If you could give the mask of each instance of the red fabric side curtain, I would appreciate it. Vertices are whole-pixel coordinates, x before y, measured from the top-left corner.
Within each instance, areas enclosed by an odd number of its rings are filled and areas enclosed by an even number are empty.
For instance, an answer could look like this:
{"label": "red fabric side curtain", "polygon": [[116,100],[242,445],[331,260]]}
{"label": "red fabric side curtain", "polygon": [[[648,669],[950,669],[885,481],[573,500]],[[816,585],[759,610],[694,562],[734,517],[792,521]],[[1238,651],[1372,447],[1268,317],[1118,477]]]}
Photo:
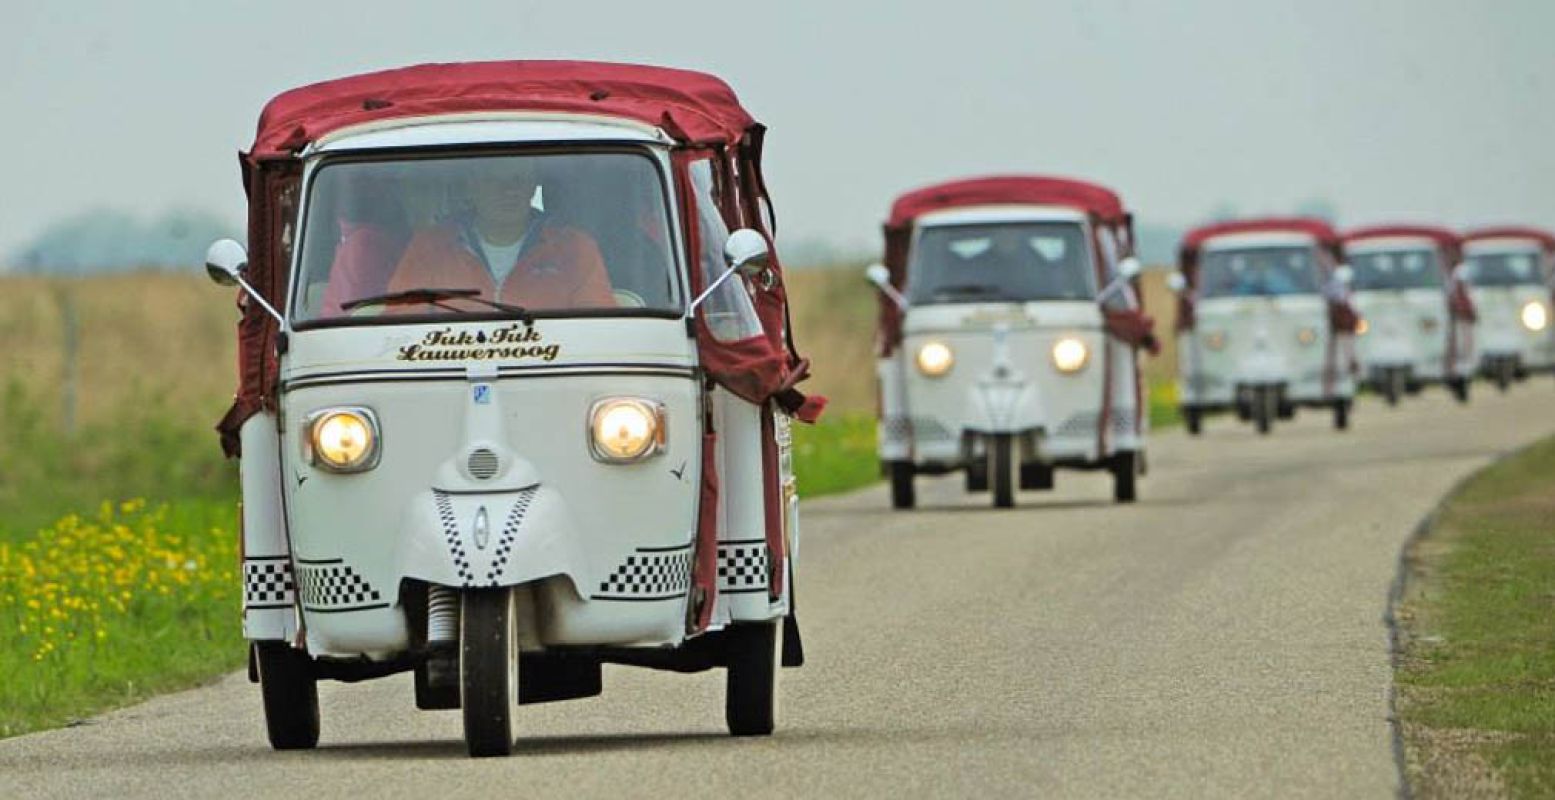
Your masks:
{"label": "red fabric side curtain", "polygon": [[[899,290],[905,287],[908,252],[912,230],[910,226],[884,227],[885,244],[883,262],[889,271],[891,284]],[[889,356],[900,346],[902,338],[902,312],[893,300],[882,293],[877,292],[879,307],[879,320],[877,330],[877,354],[881,357]]]}
{"label": "red fabric side curtain", "polygon": [[1115,310],[1109,309],[1104,311],[1105,325],[1107,332],[1114,337],[1132,346],[1145,348],[1153,355],[1159,354],[1160,346],[1154,334],[1154,319],[1139,309],[1123,309]]}
{"label": "red fabric side curtain", "polygon": [[1355,333],[1361,317],[1348,301],[1330,301],[1328,307],[1329,324],[1332,331],[1338,333]]}

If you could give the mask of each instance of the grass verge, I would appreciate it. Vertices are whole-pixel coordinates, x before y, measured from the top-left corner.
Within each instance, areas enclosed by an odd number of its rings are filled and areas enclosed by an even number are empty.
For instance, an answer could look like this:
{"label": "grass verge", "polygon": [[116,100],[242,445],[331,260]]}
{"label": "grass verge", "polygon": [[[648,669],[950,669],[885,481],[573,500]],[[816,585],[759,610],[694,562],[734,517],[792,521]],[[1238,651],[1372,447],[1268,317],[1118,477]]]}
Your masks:
{"label": "grass verge", "polygon": [[1548,439],[1498,463],[1471,479],[1449,499],[1431,531],[1407,553],[1405,593],[1398,612],[1401,652],[1396,677],[1409,783],[1421,798],[1472,795],[1555,796],[1555,522],[1555,439]]}
{"label": "grass verge", "polygon": [[854,413],[826,414],[816,425],[794,424],[793,429],[793,450],[801,497],[811,498],[855,489],[877,481],[881,478],[876,449],[876,422],[873,414]]}
{"label": "grass verge", "polygon": [[104,504],[91,516],[68,515],[32,535],[13,542],[0,541],[0,687],[0,738],[52,727],[162,692],[183,688],[240,665],[245,652],[239,629],[240,598],[234,505],[215,501],[189,501],[176,506],[149,507],[141,500]]}

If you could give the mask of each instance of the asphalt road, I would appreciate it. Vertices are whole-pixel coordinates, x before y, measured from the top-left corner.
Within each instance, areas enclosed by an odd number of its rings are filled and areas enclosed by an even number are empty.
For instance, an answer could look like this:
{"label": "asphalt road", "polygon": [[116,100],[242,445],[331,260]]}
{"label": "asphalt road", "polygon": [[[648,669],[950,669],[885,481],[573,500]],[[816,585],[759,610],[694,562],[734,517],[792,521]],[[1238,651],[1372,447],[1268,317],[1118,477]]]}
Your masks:
{"label": "asphalt road", "polygon": [[607,667],[604,697],[521,709],[518,754],[508,760],[465,759],[458,712],[416,712],[408,678],[324,687],[322,747],[307,753],[274,753],[265,744],[258,691],[240,676],[115,713],[79,727],[0,742],[0,796],[564,796],[568,797],[709,796],[1387,796],[1399,790],[1388,717],[1389,665],[1383,612],[1401,543],[1456,481],[1502,452],[1555,430],[1555,382],[1542,377],[1499,397],[1481,386],[1466,409],[1433,391],[1395,410],[1365,401],[1349,433],[1334,433],[1325,414],[1310,411],[1265,439],[1231,420],[1214,419],[1198,440],[1174,432],[1156,437],[1138,505],[1114,507],[1107,478],[1060,472],[1055,493],[1021,495],[1016,511],[992,511],[983,496],[964,496],[957,477],[923,482],[918,512],[890,512],[882,488],[807,504],[799,595],[809,666],[784,672],[781,730],[769,740],[732,740],[722,733],[722,673],[687,677]]}

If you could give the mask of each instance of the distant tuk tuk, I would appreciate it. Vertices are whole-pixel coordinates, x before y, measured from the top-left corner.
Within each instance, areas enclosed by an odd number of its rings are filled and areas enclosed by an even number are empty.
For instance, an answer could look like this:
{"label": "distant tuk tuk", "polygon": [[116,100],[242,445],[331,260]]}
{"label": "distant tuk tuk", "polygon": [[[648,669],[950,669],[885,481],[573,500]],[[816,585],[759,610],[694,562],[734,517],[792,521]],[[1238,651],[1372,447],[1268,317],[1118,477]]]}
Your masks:
{"label": "distant tuk tuk", "polygon": [[1052,489],[1055,468],[1110,472],[1116,502],[1136,499],[1136,478],[1144,472],[1148,422],[1137,350],[1156,347],[1150,318],[1144,315],[1134,282],[1141,268],[1134,254],[1132,219],[1115,192],[1092,183],[1052,177],[1005,176],[963,180],[925,187],[897,198],[885,227],[884,263],[870,267],[866,276],[881,291],[878,333],[879,457],[890,478],[892,506],[911,509],[916,501],[914,477],[963,470],[968,492],[991,491],[994,507],[1011,507],[1018,489]]}
{"label": "distant tuk tuk", "polygon": [[803,663],[792,594],[800,523],[789,436],[791,419],[814,420],[824,402],[796,390],[808,367],[790,345],[783,275],[771,243],[770,203],[761,167],[763,130],[718,78],[681,70],[598,63],[517,61],[417,66],[324,82],[282,93],[265,106],[254,145],[241,159],[249,203],[248,249],[228,239],[211,246],[206,267],[219,283],[240,285],[239,394],[219,428],[227,453],[241,456],[244,635],[250,643],[250,677],[261,685],[269,740],[278,749],[312,748],[319,736],[318,679],[356,681],[412,670],[418,709],[461,709],[467,750],[475,757],[510,753],[515,706],[598,695],[604,662],[678,671],[727,670],[725,722],[734,735],[765,735],[774,729],[778,667]]}
{"label": "distant tuk tuk", "polygon": [[1555,272],[1555,234],[1530,227],[1492,227],[1471,231],[1463,237],[1464,276],[1479,314],[1479,372],[1504,392],[1514,380],[1522,380],[1531,373],[1549,371],[1555,367],[1555,342],[1551,326],[1551,279]]}
{"label": "distant tuk tuk", "polygon": [[1392,225],[1361,228],[1346,232],[1342,237],[1347,261],[1353,271],[1351,298],[1362,320],[1355,339],[1363,384],[1380,394],[1392,406],[1403,395],[1416,393],[1425,384],[1444,384],[1460,402],[1466,402],[1475,368],[1474,340],[1475,308],[1468,287],[1457,268],[1462,258],[1459,237],[1445,228],[1414,225]]}
{"label": "distant tuk tuk", "polygon": [[1347,429],[1355,390],[1353,336],[1360,320],[1348,298],[1350,268],[1342,263],[1343,253],[1339,235],[1324,221],[1306,218],[1264,218],[1214,224],[1188,231],[1180,248],[1179,271],[1168,280],[1179,299],[1177,327],[1180,407],[1188,432],[1199,434],[1205,413],[1232,409],[1242,421],[1253,421],[1259,433],[1267,434],[1276,419],[1291,419],[1300,405],[1331,409],[1335,429]]}

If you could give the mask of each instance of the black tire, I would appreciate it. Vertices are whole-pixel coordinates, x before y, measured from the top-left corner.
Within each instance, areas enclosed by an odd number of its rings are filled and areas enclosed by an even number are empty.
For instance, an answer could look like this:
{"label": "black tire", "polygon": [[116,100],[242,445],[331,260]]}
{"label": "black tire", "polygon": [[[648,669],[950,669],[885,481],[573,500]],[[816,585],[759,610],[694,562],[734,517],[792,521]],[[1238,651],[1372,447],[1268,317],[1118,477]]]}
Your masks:
{"label": "black tire", "polygon": [[1448,386],[1451,393],[1456,400],[1461,404],[1467,403],[1469,399],[1469,382],[1466,378],[1458,377],[1449,379]]}
{"label": "black tire", "polygon": [[892,461],[889,466],[892,508],[897,509],[914,509],[916,499],[914,481],[915,471],[914,466],[911,462],[901,461]]}
{"label": "black tire", "polygon": [[733,624],[724,632],[727,660],[726,693],[726,724],[732,736],[768,736],[774,731],[777,714],[777,679],[782,652],[779,622]]}
{"label": "black tire", "polygon": [[472,757],[508,756],[513,748],[512,716],[517,704],[518,685],[515,619],[510,588],[467,590],[463,591],[460,624],[460,699],[467,750]]}
{"label": "black tire", "polygon": [[1349,421],[1350,401],[1342,399],[1334,402],[1334,416],[1333,423],[1336,430],[1343,431],[1349,429]]}
{"label": "black tire", "polygon": [[1277,401],[1272,391],[1267,388],[1260,388],[1254,392],[1252,403],[1253,417],[1258,434],[1265,435],[1270,433],[1273,420],[1277,413],[1276,405]]}
{"label": "black tire", "polygon": [[1388,406],[1397,406],[1400,399],[1402,376],[1399,371],[1391,369],[1384,374],[1382,385],[1382,393]]}
{"label": "black tire", "polygon": [[989,443],[988,457],[990,462],[988,467],[994,508],[1010,508],[1014,506],[1015,480],[1013,465],[1013,436],[1009,434],[995,434]]}
{"label": "black tire", "polygon": [[1200,409],[1191,407],[1182,409],[1182,414],[1187,432],[1191,435],[1196,436],[1201,434],[1202,428],[1202,413]]}
{"label": "black tire", "polygon": [[1494,378],[1497,389],[1502,392],[1506,392],[1509,388],[1513,377],[1513,369],[1510,361],[1501,361],[1496,364]]}
{"label": "black tire", "polygon": [[1139,454],[1134,451],[1122,451],[1114,454],[1111,467],[1114,481],[1114,500],[1119,503],[1133,503],[1137,498],[1137,479],[1140,463]]}
{"label": "black tire", "polygon": [[320,717],[316,678],[308,655],[282,642],[259,642],[254,645],[261,689],[268,737],[271,746],[277,750],[292,750],[311,749],[317,746],[320,729]]}
{"label": "black tire", "polygon": [[988,482],[987,459],[974,460],[967,465],[964,470],[964,483],[965,491],[969,493],[975,493],[988,491]]}

